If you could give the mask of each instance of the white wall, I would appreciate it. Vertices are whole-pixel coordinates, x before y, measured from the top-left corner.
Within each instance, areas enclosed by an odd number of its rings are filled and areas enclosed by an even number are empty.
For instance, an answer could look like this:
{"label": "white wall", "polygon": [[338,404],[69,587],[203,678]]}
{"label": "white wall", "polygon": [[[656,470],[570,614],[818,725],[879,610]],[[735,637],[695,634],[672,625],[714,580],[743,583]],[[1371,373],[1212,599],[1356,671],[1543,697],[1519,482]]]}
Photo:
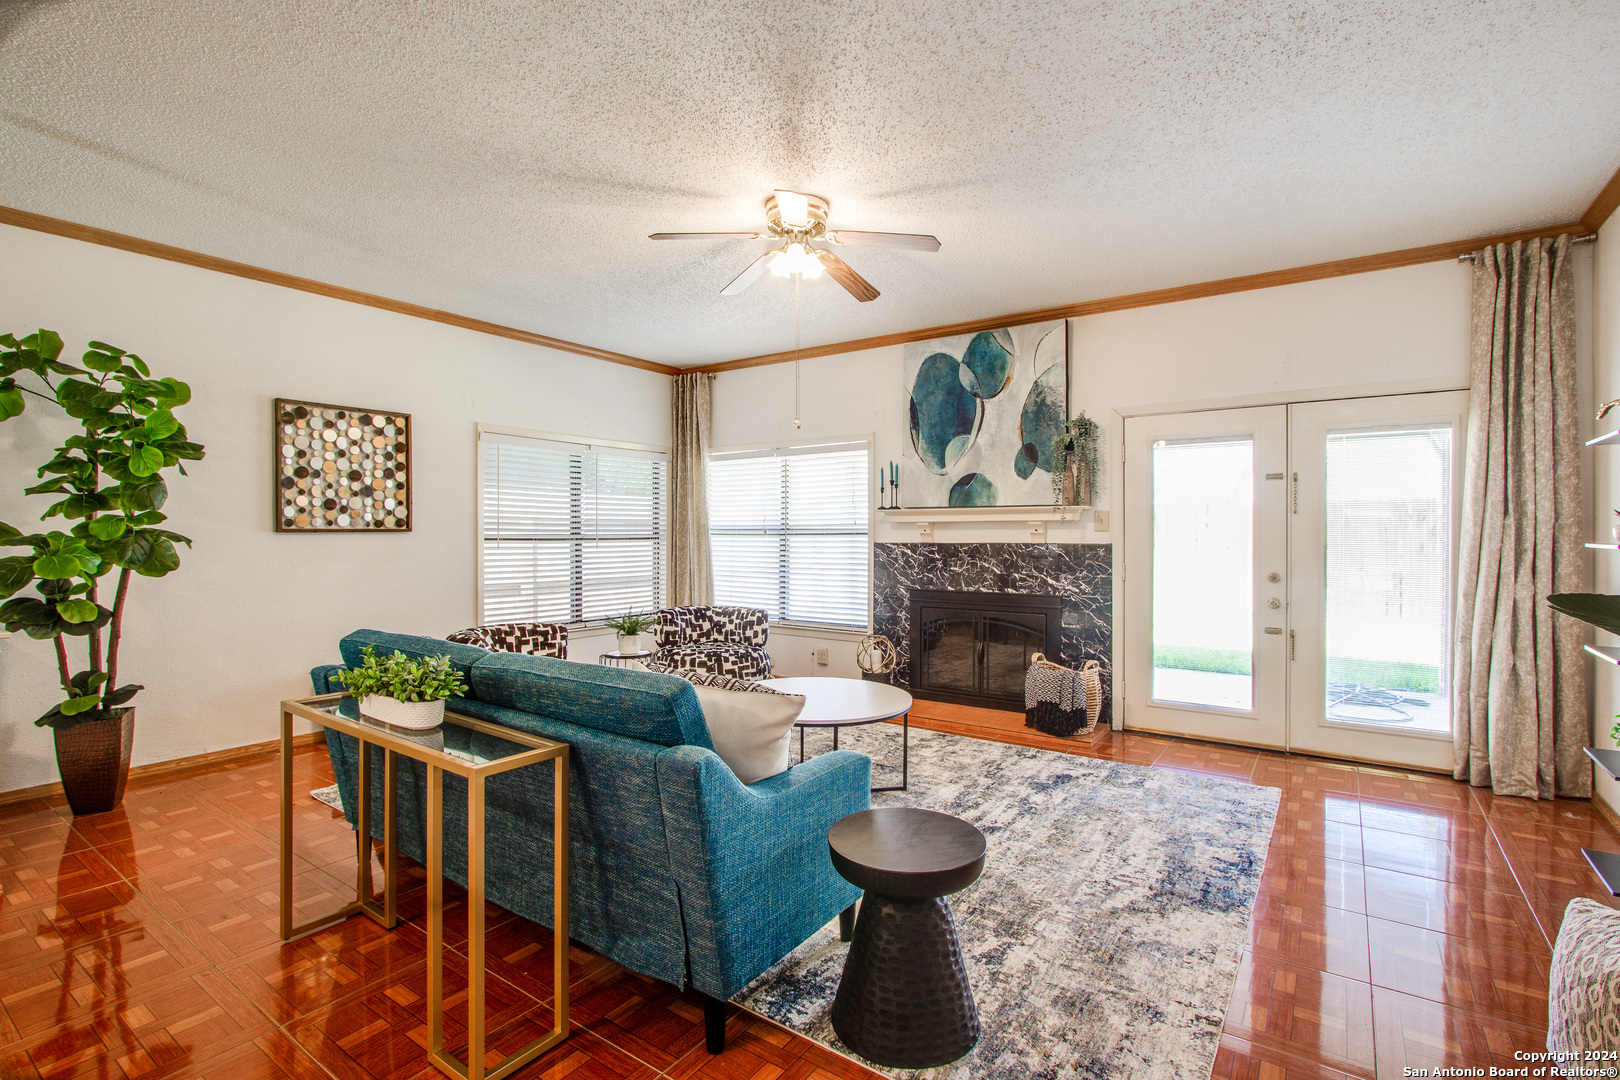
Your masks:
{"label": "white wall", "polygon": [[[1610,228],[1603,230],[1595,246],[1592,297],[1594,399],[1607,402],[1620,396],[1620,219],[1611,219]],[[1620,450],[1611,445],[1594,449],[1588,488],[1593,506],[1593,538],[1607,540],[1611,526],[1620,523],[1612,511],[1620,506]],[[1620,672],[1606,664],[1592,660],[1594,746],[1613,748],[1618,744],[1609,734],[1620,708]],[[1620,594],[1620,552],[1597,552],[1592,579],[1595,592]],[[1620,785],[1601,770],[1595,770],[1594,797],[1620,812]],[[1613,431],[1620,414],[1612,413],[1595,427],[1600,431]],[[1612,645],[1620,641],[1614,635],[1594,630],[1598,643]]]}
{"label": "white wall", "polygon": [[[1048,528],[1053,543],[1112,543],[1124,513],[1118,477],[1124,415],[1232,405],[1467,387],[1470,271],[1467,264],[1444,262],[1103,314],[1070,321],[1070,408],[1086,412],[1104,426],[1111,458],[1098,483],[1099,506],[1111,508],[1111,532],[1095,532],[1093,516]],[[802,361],[802,432],[793,429],[793,365],[785,364],[721,373],[715,384],[714,445],[720,447],[875,432],[877,462],[899,459],[905,429],[900,371],[903,345]],[[809,674],[808,653],[818,642],[853,661],[853,639],[777,630],[772,637],[773,660],[782,674]],[[1010,524],[936,525],[936,542],[1017,542],[1029,539],[1023,525]],[[916,526],[891,525],[878,516],[873,533],[878,542],[916,542]],[[1121,592],[1115,557],[1116,671]],[[1124,701],[1117,684],[1114,701]]]}
{"label": "white wall", "polygon": [[[337,639],[358,627],[440,635],[475,622],[475,424],[481,422],[598,438],[668,444],[671,381],[665,376],[57,237],[0,226],[0,328],[20,335],[40,326],[61,332],[74,359],[92,337],[135,351],[155,370],[191,383],[194,400],[178,413],[208,456],[171,481],[170,527],[195,539],[178,573],[162,580],[133,579],[120,672],[149,688],[137,698],[135,763],[162,761],[270,739],[278,733],[278,700],[309,693],[308,668],[337,659]],[[400,535],[276,534],[270,516],[271,401],[277,396],[410,412],[412,416],[415,531]],[[0,792],[56,779],[50,732],[31,723],[57,695],[51,643],[16,636],[0,641]],[[24,416],[0,424],[0,518],[27,530],[48,502],[19,495],[54,445],[73,429],[49,403],[31,400]],[[611,633],[575,637],[573,654],[588,661],[612,646]]]}

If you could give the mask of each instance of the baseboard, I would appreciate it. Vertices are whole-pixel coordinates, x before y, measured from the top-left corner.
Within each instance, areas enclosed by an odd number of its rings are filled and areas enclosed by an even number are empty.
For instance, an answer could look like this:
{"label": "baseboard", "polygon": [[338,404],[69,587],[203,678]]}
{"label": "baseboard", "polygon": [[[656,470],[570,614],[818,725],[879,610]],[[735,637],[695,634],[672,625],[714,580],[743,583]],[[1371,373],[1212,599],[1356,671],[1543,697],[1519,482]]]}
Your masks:
{"label": "baseboard", "polygon": [[1590,799],[1592,806],[1616,831],[1620,833],[1620,812],[1618,812],[1594,792]]}
{"label": "baseboard", "polygon": [[1295,750],[1264,743],[1229,740],[1202,739],[1179,733],[1132,726],[1123,730],[1123,734],[1138,734],[1221,747],[1230,747],[1263,751],[1289,757],[1380,768],[1395,774],[1407,773],[1452,778],[1450,771],[1443,769],[1434,769],[1391,763],[1376,759],[1345,755],[1330,755],[1302,750]]}
{"label": "baseboard", "polygon": [[[132,767],[129,776],[130,781],[158,778],[193,769],[218,765],[277,751],[281,744],[280,738],[211,752]],[[0,807],[64,794],[60,781],[0,793]],[[324,738],[324,731],[293,735],[294,748],[310,745]]]}

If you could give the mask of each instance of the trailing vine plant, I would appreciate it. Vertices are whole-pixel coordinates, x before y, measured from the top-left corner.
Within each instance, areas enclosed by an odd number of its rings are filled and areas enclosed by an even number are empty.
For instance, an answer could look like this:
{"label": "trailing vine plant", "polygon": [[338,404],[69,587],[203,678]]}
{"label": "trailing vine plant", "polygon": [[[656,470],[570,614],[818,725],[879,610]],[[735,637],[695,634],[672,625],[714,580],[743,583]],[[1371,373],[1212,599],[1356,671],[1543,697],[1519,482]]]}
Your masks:
{"label": "trailing vine plant", "polygon": [[[174,410],[190,401],[190,387],[174,378],[154,379],[142,358],[102,342],[91,341],[80,366],[61,360],[63,341],[54,331],[41,330],[21,338],[0,334],[0,423],[23,413],[29,396],[54,403],[81,425],[36,472],[42,480],[24,493],[62,496],[41,515],[41,522],[57,517],[72,523],[64,530],[30,533],[0,521],[0,548],[27,548],[28,554],[0,558],[0,600],[0,626],[36,639],[53,639],[63,698],[35,723],[62,729],[90,721],[120,719],[130,711],[128,703],[144,686],[117,683],[120,638],[132,576],[163,577],[180,567],[176,543],[190,544],[189,538],[161,527],[168,488],[162,471],[204,457],[204,446],[190,441]],[[85,667],[75,673],[69,654],[69,638],[85,642]],[[101,581],[116,569],[118,573],[111,608],[102,603]],[[40,598],[15,596],[32,584]]]}
{"label": "trailing vine plant", "polygon": [[1063,506],[1063,484],[1071,459],[1078,464],[1080,488],[1094,487],[1099,456],[1100,426],[1083,412],[1067,421],[1061,432],[1053,439],[1051,479],[1056,509]]}

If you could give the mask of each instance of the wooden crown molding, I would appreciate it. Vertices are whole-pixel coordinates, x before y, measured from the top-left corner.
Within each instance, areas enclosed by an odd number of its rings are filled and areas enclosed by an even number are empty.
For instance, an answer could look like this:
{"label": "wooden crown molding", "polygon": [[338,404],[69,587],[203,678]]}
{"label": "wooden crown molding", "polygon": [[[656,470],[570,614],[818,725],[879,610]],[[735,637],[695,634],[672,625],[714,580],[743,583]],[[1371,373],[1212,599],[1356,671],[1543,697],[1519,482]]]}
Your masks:
{"label": "wooden crown molding", "polygon": [[[781,352],[690,368],[684,370],[715,373],[890,346],[1000,328],[1150,306],[1446,260],[1492,245],[1564,233],[1580,236],[1594,231],[1582,221],[1396,251],[1120,296],[806,348],[793,352]],[[1604,195],[1614,188],[1614,201],[1620,201],[1620,187],[1612,180]]]}
{"label": "wooden crown molding", "polygon": [[1581,223],[1586,232],[1597,232],[1620,204],[1620,169],[1619,168],[1582,216]]}
{"label": "wooden crown molding", "polygon": [[477,332],[667,375],[679,374],[680,369],[644,359],[418,305],[246,264],[0,205],[0,224],[7,224],[305,292]]}
{"label": "wooden crown molding", "polygon": [[1072,318],[1446,260],[1495,244],[1565,233],[1579,236],[1595,233],[1620,206],[1620,173],[1618,169],[1579,220],[1547,227],[1493,235],[1046,308],[685,368],[677,367],[254,266],[0,205],[0,223],[88,242],[496,336],[671,376],[686,373],[719,373],[1045,321]]}

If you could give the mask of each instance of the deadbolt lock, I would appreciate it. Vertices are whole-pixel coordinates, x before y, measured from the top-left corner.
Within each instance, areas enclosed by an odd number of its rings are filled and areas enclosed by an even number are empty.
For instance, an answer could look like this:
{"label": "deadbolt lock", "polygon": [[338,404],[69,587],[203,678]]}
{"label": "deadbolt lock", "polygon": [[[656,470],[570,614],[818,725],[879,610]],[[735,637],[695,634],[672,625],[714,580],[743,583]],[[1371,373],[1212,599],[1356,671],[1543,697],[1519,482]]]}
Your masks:
{"label": "deadbolt lock", "polygon": [[1277,572],[1274,571],[1267,574],[1267,581],[1274,584],[1281,582],[1281,575]]}
{"label": "deadbolt lock", "polygon": [[1267,604],[1269,608],[1274,609],[1280,608],[1281,604],[1280,600],[1275,597],[1268,599]]}

